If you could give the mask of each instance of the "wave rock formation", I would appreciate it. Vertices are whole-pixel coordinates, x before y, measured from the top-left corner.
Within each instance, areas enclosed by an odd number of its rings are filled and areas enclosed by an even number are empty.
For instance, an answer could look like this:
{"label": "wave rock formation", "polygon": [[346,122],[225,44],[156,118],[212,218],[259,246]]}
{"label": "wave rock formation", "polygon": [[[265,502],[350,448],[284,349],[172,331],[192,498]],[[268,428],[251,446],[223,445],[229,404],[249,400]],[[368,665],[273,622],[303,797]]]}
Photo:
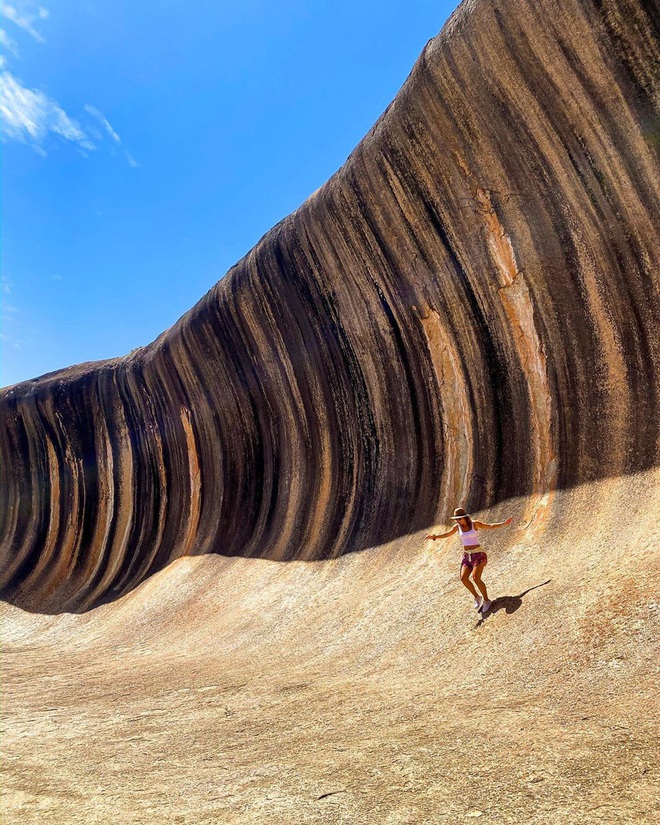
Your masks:
{"label": "wave rock formation", "polygon": [[332,179],[271,231],[199,303],[154,343],[118,360],[80,365],[5,389],[1,393],[0,595],[18,606],[41,612],[82,611],[120,596],[180,556],[213,553],[286,560],[320,560],[378,545],[443,520],[454,505],[481,509],[513,496],[526,496],[529,524],[541,526],[554,490],[655,467],[660,453],[659,377],[660,353],[660,8],[651,0],[465,0],[437,38],[429,42],[394,102]]}

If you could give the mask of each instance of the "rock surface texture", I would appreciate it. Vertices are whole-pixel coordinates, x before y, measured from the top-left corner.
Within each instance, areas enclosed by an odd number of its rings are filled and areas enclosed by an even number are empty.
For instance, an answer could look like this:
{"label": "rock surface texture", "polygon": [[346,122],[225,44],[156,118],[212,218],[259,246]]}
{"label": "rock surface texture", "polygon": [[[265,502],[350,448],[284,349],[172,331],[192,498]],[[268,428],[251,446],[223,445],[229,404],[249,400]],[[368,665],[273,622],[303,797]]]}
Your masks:
{"label": "rock surface texture", "polygon": [[[152,345],[115,361],[74,367],[1,391],[0,503],[3,663],[2,807],[6,825],[152,823],[452,825],[649,825],[660,821],[659,684],[660,572],[660,381],[660,6],[650,0],[477,0],[465,2],[424,52],[395,101],[337,174],[267,236],[183,318]],[[492,610],[480,619],[458,579],[459,543],[425,541],[458,505],[513,526],[483,535]]]}
{"label": "rock surface texture", "polygon": [[70,368],[2,391],[2,478],[0,496],[1,594],[16,605],[43,612],[82,611],[122,595],[178,557],[211,553],[283,560],[320,560],[375,546],[443,519],[457,501],[474,510],[514,496],[527,496],[538,521],[555,489],[654,467],[659,457],[660,272],[660,94],[659,5],[649,0],[485,0],[463,3],[438,37],[430,41],[394,102],[332,179],[276,227],[189,312],[154,343],[122,359]]}

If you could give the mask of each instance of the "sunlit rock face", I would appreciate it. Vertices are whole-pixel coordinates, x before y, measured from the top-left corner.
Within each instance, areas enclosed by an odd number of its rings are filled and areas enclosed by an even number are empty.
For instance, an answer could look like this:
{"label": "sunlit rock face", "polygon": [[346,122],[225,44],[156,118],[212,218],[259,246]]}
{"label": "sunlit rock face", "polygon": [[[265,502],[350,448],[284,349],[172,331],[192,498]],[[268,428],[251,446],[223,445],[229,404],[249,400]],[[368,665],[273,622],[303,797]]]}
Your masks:
{"label": "sunlit rock face", "polygon": [[316,560],[365,549],[445,519],[454,505],[480,509],[512,496],[528,496],[531,516],[539,521],[554,489],[653,467],[659,457],[660,272],[660,10],[652,0],[467,0],[425,49],[395,100],[336,175],[295,212],[270,231],[196,306],[153,344],[115,361],[80,365],[2,390],[0,521],[2,597],[28,609],[47,612],[80,611],[119,596],[179,556],[205,553]]}

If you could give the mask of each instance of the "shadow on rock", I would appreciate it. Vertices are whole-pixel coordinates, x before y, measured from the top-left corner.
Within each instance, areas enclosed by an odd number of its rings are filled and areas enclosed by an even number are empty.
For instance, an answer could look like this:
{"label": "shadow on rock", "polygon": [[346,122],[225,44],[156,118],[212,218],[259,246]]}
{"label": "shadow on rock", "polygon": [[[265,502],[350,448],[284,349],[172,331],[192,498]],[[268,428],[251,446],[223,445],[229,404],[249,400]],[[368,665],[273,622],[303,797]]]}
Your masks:
{"label": "shadow on rock", "polygon": [[486,619],[499,611],[503,610],[508,614],[512,614],[518,610],[522,605],[522,599],[530,592],[548,584],[553,580],[549,580],[529,588],[516,596],[504,596],[494,599],[490,609],[486,615],[481,617],[476,627],[481,626]]}

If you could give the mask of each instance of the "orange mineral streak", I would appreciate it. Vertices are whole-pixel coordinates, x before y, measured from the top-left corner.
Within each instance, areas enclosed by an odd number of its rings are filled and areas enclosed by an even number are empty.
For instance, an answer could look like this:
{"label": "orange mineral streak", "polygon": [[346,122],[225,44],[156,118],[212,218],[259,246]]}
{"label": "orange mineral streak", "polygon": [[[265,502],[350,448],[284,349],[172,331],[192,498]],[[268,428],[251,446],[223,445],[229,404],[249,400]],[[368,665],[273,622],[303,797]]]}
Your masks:
{"label": "orange mineral streak", "polygon": [[453,509],[453,504],[464,500],[469,492],[472,464],[474,432],[471,427],[470,407],[464,370],[456,345],[442,325],[442,319],[436,311],[431,310],[421,318],[437,380],[437,390],[442,406],[442,417],[445,437],[442,458],[444,478],[439,490],[438,516],[442,516]]}
{"label": "orange mineral streak", "polygon": [[[491,191],[477,186],[471,186],[471,193],[476,205],[476,211],[483,223],[486,243],[497,280],[497,291],[504,307],[509,324],[509,330],[528,389],[529,398],[530,422],[533,434],[530,440],[533,485],[526,517],[531,536],[540,530],[545,521],[544,514],[557,483],[557,446],[553,437],[552,399],[548,380],[546,359],[542,341],[535,326],[534,303],[524,275],[519,268],[511,239],[505,230],[493,205]],[[472,176],[461,161],[457,158],[469,187]]]}
{"label": "orange mineral streak", "polygon": [[[114,443],[105,439],[106,449],[108,492],[108,504],[110,511],[115,513],[114,520],[115,537],[109,553],[98,553],[94,567],[99,576],[98,582],[87,600],[87,604],[93,604],[109,587],[110,583],[115,580],[125,559],[127,544],[134,516],[134,499],[132,485],[134,466],[134,455],[123,407],[119,405],[116,410],[117,428]],[[108,515],[104,520],[107,525]],[[116,478],[116,488],[113,479]]]}
{"label": "orange mineral streak", "polygon": [[99,497],[99,513],[96,522],[96,528],[84,561],[84,568],[81,574],[81,580],[92,583],[91,594],[87,596],[87,604],[93,604],[97,596],[94,586],[102,574],[102,570],[106,557],[106,551],[112,530],[115,511],[115,488],[113,446],[98,401],[94,398],[95,419],[97,423],[95,434],[98,479],[101,490]]}
{"label": "orange mineral streak", "polygon": [[192,424],[190,411],[185,408],[181,410],[180,419],[185,435],[185,442],[188,460],[190,492],[189,499],[189,510],[187,522],[185,528],[185,536],[181,544],[181,555],[191,555],[194,551],[194,545],[201,509],[201,476],[196,443]]}

